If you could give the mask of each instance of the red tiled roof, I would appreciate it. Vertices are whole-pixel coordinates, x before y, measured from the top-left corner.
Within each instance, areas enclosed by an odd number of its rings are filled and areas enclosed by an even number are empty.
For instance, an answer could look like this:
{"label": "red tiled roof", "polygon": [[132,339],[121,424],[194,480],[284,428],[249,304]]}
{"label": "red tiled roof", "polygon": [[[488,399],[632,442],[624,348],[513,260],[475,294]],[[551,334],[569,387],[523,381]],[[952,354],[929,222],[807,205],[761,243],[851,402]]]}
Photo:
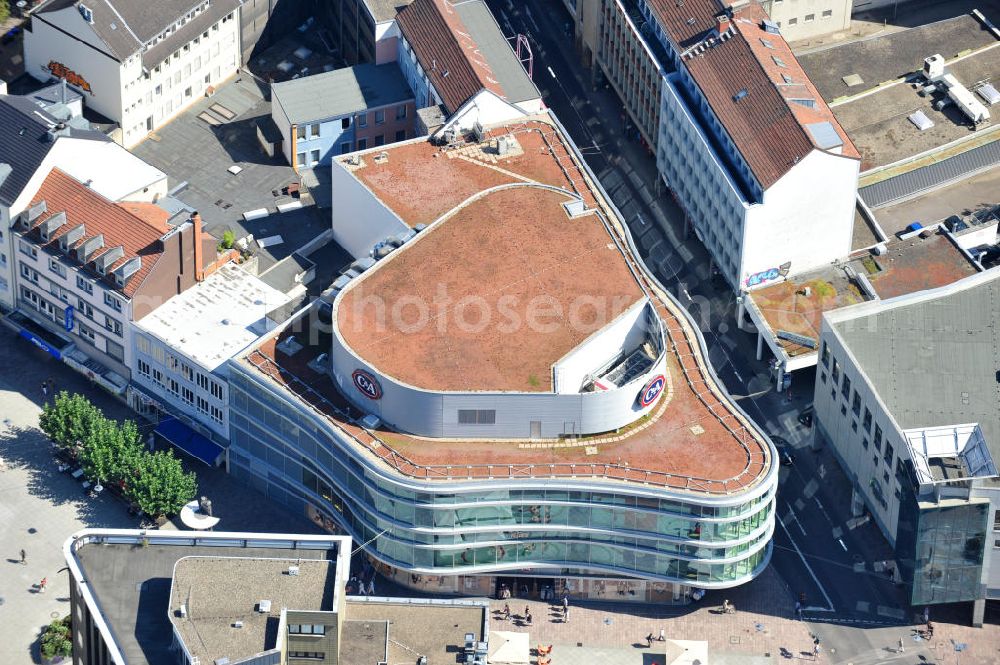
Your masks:
{"label": "red tiled roof", "polygon": [[117,204],[135,216],[141,219],[164,234],[168,232],[170,228],[168,221],[170,215],[167,211],[153,203],[139,202],[119,202]]}
{"label": "red tiled roof", "polygon": [[397,22],[402,33],[449,112],[455,112],[459,107],[484,88],[503,96],[503,89],[493,76],[489,66],[479,55],[478,48],[458,14],[447,0],[416,0],[398,13]]}
{"label": "red tiled roof", "polygon": [[[736,12],[731,20],[730,37],[685,58],[684,64],[761,185],[765,190],[782,177],[800,160],[816,149],[822,149],[805,126],[816,123],[830,123],[843,145],[840,154],[852,158],[859,158],[858,152],[804,72],[780,34],[768,33],[761,28],[761,22],[768,17],[759,4],[754,3]],[[813,100],[813,108],[790,100],[791,98]],[[789,76],[793,85],[787,88],[783,74]],[[767,40],[771,48],[761,42],[762,38]]]}
{"label": "red tiled roof", "polygon": [[717,25],[715,17],[724,11],[724,6],[717,0],[647,0],[649,6],[672,41],[683,49],[697,41],[697,38],[714,29]]}
{"label": "red tiled roof", "polygon": [[[109,267],[106,283],[128,297],[133,295],[163,253],[159,240],[165,232],[130,212],[126,208],[107,199],[58,169],[53,169],[46,178],[33,199],[31,205],[45,200],[47,211],[36,220],[32,229],[51,217],[61,212],[65,213],[67,222],[55,232],[46,246],[58,252],[58,238],[80,223],[85,224],[86,236],[71,247],[75,248],[83,242],[99,234],[104,236],[104,251],[115,246],[124,246],[124,256]],[[120,289],[109,274],[133,257],[141,257],[142,267]]]}

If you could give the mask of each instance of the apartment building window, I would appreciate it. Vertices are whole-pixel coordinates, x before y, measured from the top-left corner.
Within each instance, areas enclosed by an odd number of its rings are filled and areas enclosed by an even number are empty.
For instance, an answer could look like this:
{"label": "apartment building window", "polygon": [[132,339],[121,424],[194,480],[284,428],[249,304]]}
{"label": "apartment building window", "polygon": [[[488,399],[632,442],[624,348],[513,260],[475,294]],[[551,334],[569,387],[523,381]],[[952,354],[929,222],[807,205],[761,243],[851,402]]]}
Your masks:
{"label": "apartment building window", "polygon": [[384,145],[384,134],[380,134],[376,136],[375,135],[373,143],[376,147]]}
{"label": "apartment building window", "polygon": [[835,386],[839,384],[840,374],[840,367],[838,362],[835,358],[833,361],[832,376],[831,374],[833,385]]}
{"label": "apartment building window", "polygon": [[315,165],[319,163],[320,159],[320,150],[316,149],[310,152],[310,165]]}
{"label": "apartment building window", "polygon": [[362,128],[367,127],[368,123],[367,113],[363,113],[357,116],[357,120],[358,126]]}
{"label": "apartment building window", "polygon": [[344,142],[346,143],[341,143],[340,148],[340,153],[342,154],[346,154],[350,152],[351,152],[351,143],[349,142]]}
{"label": "apartment building window", "polygon": [[358,150],[363,150],[367,149],[367,139],[363,138],[359,139],[358,140]]}
{"label": "apartment building window", "polygon": [[866,451],[869,447],[869,442],[867,438],[863,437],[862,440],[862,446]]}
{"label": "apartment building window", "polygon": [[186,387],[182,387],[181,396],[182,400],[189,405],[193,405],[194,401],[194,394],[191,389]]}
{"label": "apartment building window", "polygon": [[860,394],[855,390],[853,394],[852,406],[852,410],[855,415],[860,415],[861,409],[861,401]]}
{"label": "apartment building window", "polygon": [[384,110],[376,110],[374,114],[375,118],[374,119],[376,125],[383,124],[385,120],[385,114]]}
{"label": "apartment building window", "polygon": [[797,18],[789,18],[788,21],[788,25],[792,26],[797,24],[798,20]]}
{"label": "apartment building window", "polygon": [[821,16],[822,19],[832,18],[832,10],[823,10]]}
{"label": "apartment building window", "polygon": [[307,659],[324,660],[326,656],[325,652],[316,652],[294,651],[288,651],[288,658],[301,659]]}
{"label": "apartment building window", "polygon": [[151,377],[154,383],[160,386],[163,386],[163,378],[162,373],[159,369],[153,368],[151,373]]}
{"label": "apartment building window", "polygon": [[120,322],[105,315],[105,329],[111,332],[120,337],[122,336],[122,327]]}
{"label": "apartment building window", "polygon": [[395,134],[395,141],[397,142],[402,141],[406,139],[406,131],[404,130],[398,130]]}
{"label": "apartment building window", "polygon": [[185,363],[181,363],[181,373],[184,378],[188,381],[193,381],[194,372],[191,366]]}
{"label": "apartment building window", "polygon": [[351,120],[349,117],[346,117],[341,120],[341,123],[342,129],[346,129],[350,128]]}
{"label": "apartment building window", "polygon": [[212,405],[211,410],[211,417],[216,423],[221,425],[223,421],[223,413],[221,409]]}
{"label": "apartment building window", "polygon": [[211,383],[211,395],[218,400],[222,400],[223,396],[223,390],[222,385],[217,382],[213,381]]}
{"label": "apartment building window", "polygon": [[804,20],[805,23],[809,23],[813,22],[815,18],[815,14],[806,14]]}
{"label": "apartment building window", "polygon": [[150,373],[150,368],[149,363],[141,359],[137,361],[137,369],[139,374],[144,376],[149,377]]}
{"label": "apartment building window", "polygon": [[198,411],[207,414],[208,412],[208,402],[203,398],[199,396],[196,401]]}
{"label": "apartment building window", "polygon": [[845,372],[842,385],[842,394],[845,399],[849,399],[851,392],[851,381]]}
{"label": "apartment building window", "polygon": [[35,270],[24,264],[21,264],[21,274],[24,278],[33,283],[37,284],[39,280],[39,275]]}
{"label": "apartment building window", "polygon": [[872,422],[872,414],[869,408],[865,406],[865,412],[863,420],[863,426],[865,431],[870,433]]}
{"label": "apartment building window", "polygon": [[300,165],[304,165],[306,161],[306,152],[299,152],[301,153],[297,153],[296,162],[296,163]]}
{"label": "apartment building window", "polygon": [[894,449],[890,442],[886,442],[885,453],[885,463],[891,467],[893,461],[894,455]]}
{"label": "apartment building window", "polygon": [[404,120],[407,116],[407,109],[406,105],[401,105],[396,108],[396,120]]}
{"label": "apartment building window", "polygon": [[772,56],[772,59],[775,65],[779,66],[777,67],[785,68],[786,66],[785,62],[780,58],[777,56]]}
{"label": "apartment building window", "polygon": [[19,244],[19,248],[20,252],[29,256],[33,258],[37,258],[38,252],[37,247],[30,243],[24,240],[20,240]]}
{"label": "apartment building window", "polygon": [[135,343],[136,349],[145,354],[150,356],[150,344],[149,340],[145,337],[140,335],[136,335],[135,339]]}
{"label": "apartment building window", "polygon": [[119,362],[124,362],[124,347],[117,343],[106,339],[106,354]]}
{"label": "apartment building window", "polygon": [[325,635],[325,625],[300,624],[288,624],[288,630],[289,634],[306,634]]}
{"label": "apartment building window", "polygon": [[57,274],[61,277],[65,277],[65,268],[57,258],[50,258],[49,263],[49,267],[50,271]]}
{"label": "apartment building window", "polygon": [[78,331],[80,336],[87,341],[92,344],[96,344],[96,336],[93,330],[84,325],[80,324],[78,326]]}
{"label": "apartment building window", "polygon": [[876,450],[881,450],[882,436],[882,431],[879,425],[875,424],[875,430],[873,436],[873,440]]}
{"label": "apartment building window", "polygon": [[208,390],[208,384],[209,380],[204,374],[198,373],[196,378],[198,378],[196,382],[199,387],[204,390]]}
{"label": "apartment building window", "polygon": [[317,123],[309,125],[309,138],[318,138],[320,135],[320,124]]}
{"label": "apartment building window", "polygon": [[113,309],[118,312],[122,312],[122,303],[119,299],[114,296],[109,292],[105,292],[104,297],[104,303]]}
{"label": "apartment building window", "polygon": [[307,129],[305,125],[299,125],[297,128],[297,139],[303,140],[306,139],[306,135]]}

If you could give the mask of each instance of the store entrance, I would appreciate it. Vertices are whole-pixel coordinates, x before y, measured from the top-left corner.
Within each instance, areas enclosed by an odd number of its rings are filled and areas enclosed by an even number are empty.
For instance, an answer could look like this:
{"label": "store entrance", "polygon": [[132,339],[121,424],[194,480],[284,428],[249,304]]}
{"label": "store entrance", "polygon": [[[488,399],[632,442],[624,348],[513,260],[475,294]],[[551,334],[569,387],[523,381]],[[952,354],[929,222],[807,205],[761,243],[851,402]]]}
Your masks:
{"label": "store entrance", "polygon": [[497,599],[504,599],[509,592],[509,598],[530,599],[534,600],[551,599],[555,598],[555,582],[554,578],[520,576],[521,577],[501,577],[497,576],[495,585],[494,594]]}

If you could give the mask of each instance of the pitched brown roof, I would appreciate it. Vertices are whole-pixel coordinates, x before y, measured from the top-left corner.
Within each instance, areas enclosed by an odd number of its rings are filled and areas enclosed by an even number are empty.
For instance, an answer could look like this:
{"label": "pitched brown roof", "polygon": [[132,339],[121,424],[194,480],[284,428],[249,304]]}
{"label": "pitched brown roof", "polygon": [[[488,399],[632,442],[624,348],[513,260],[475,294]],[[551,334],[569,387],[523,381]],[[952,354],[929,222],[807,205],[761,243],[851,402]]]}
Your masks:
{"label": "pitched brown roof", "polygon": [[448,111],[452,113],[473,96],[485,88],[503,97],[504,92],[455,9],[447,0],[416,0],[398,13],[397,24]]}
{"label": "pitched brown roof", "polygon": [[724,7],[719,0],[647,0],[652,11],[672,41],[683,49],[696,42],[698,38],[716,27],[716,16],[724,12]]}
{"label": "pitched brown roof", "polygon": [[[850,158],[859,158],[858,152],[798,63],[794,55],[780,34],[766,32],[760,25],[768,17],[759,4],[753,3],[736,12],[730,22],[721,26],[727,37],[693,49],[684,59],[685,66],[762,187],[766,189],[782,177],[799,161],[815,150],[832,147],[819,138],[823,132],[840,144],[840,154]],[[786,83],[784,76],[789,76],[791,86]]]}
{"label": "pitched brown roof", "polygon": [[[36,219],[25,235],[55,253],[59,252],[58,238],[82,222],[85,226],[85,236],[70,247],[74,249],[87,240],[100,234],[104,235],[104,248],[92,258],[96,259],[104,251],[119,245],[124,248],[124,256],[111,265],[104,279],[105,284],[131,298],[163,253],[162,245],[159,241],[164,231],[90,189],[59,169],[53,169],[45,179],[32,201],[32,206],[44,200],[46,205],[46,212]],[[118,287],[110,273],[135,256],[141,258],[141,268],[126,283],[125,287]],[[51,237],[49,243],[43,243],[34,231],[42,222],[60,213],[66,213],[66,222]]]}

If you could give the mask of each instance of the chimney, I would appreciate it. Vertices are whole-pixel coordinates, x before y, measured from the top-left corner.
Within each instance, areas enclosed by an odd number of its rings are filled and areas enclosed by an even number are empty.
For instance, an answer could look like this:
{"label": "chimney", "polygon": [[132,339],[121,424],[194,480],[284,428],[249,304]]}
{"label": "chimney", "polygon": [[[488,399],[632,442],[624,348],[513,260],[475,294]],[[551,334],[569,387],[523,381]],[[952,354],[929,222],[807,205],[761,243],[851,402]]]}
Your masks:
{"label": "chimney", "polygon": [[193,226],[194,236],[194,260],[195,280],[199,282],[204,281],[205,277],[204,270],[203,250],[202,245],[203,241],[202,234],[202,221],[199,213],[196,211],[191,214],[190,219]]}

